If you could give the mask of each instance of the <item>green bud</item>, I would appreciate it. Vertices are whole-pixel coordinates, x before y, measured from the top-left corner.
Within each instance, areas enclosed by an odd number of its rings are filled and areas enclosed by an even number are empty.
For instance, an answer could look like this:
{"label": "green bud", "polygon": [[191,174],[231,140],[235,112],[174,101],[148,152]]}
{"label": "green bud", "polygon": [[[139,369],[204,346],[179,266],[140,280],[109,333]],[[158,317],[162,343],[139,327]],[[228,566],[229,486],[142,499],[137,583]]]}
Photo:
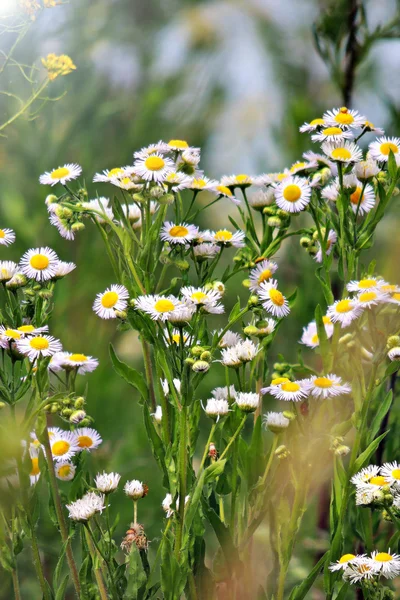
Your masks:
{"label": "green bud", "polygon": [[90,425],[92,421],[89,417],[85,417],[80,423],[80,424],[81,427],[85,427]]}
{"label": "green bud", "polygon": [[192,366],[192,370],[195,372],[205,373],[206,372],[209,370],[210,366],[208,362],[201,360],[196,360]]}
{"label": "green bud", "polygon": [[310,255],[311,256],[315,256],[318,252],[318,247],[313,245],[308,248],[307,251]]}
{"label": "green bud", "polygon": [[158,197],[158,203],[162,205],[170,205],[174,203],[175,198],[174,194],[170,193],[166,193],[168,194],[163,194],[162,196]]}
{"label": "green bud", "polygon": [[253,294],[254,295],[251,295],[248,301],[248,304],[251,306],[257,306],[260,302],[259,298],[257,295]]}
{"label": "green bud", "polygon": [[190,266],[189,262],[185,260],[176,260],[174,263],[179,270],[184,272],[189,270]]}
{"label": "green bud", "polygon": [[290,372],[283,372],[281,375],[281,377],[290,379],[291,375]]}
{"label": "green bud", "polygon": [[52,298],[53,294],[52,290],[44,289],[38,292],[38,296],[42,298],[47,300]]}
{"label": "green bud", "polygon": [[77,232],[81,231],[85,229],[85,227],[84,223],[80,222],[76,222],[72,224],[71,229],[73,232]]}
{"label": "green bud", "polygon": [[204,348],[200,346],[193,346],[190,350],[191,354],[198,357],[204,352]]}
{"label": "green bud", "polygon": [[339,445],[335,448],[334,453],[338,456],[345,456],[350,452],[350,448],[348,446],[344,445]]}
{"label": "green bud", "polygon": [[71,405],[72,403],[72,399],[69,397],[67,397],[63,399],[62,398],[61,402],[64,407],[67,407]]}
{"label": "green bud", "polygon": [[144,203],[146,200],[145,196],[141,193],[133,193],[132,196],[133,200],[139,203]]}
{"label": "green bud", "polygon": [[272,206],[266,206],[265,208],[264,206],[262,213],[268,216],[274,216],[276,213],[276,207]]}
{"label": "green bud", "polygon": [[78,410],[76,411],[75,411],[70,415],[69,420],[70,422],[75,424],[80,423],[84,420],[86,416],[86,412],[83,410]]}
{"label": "green bud", "polygon": [[379,182],[384,183],[385,183],[388,177],[388,174],[384,171],[380,171],[377,175],[376,177]]}
{"label": "green bud", "polygon": [[246,279],[242,281],[242,283],[243,287],[244,287],[248,289],[250,286],[250,279]]}
{"label": "green bud", "polygon": [[24,287],[27,283],[27,279],[24,274],[20,273],[17,273],[5,284],[7,289],[15,290]]}
{"label": "green bud", "polygon": [[253,325],[249,325],[243,329],[243,333],[247,336],[255,336],[258,334],[259,330],[258,328]]}
{"label": "green bud", "polygon": [[166,196],[164,188],[158,185],[154,185],[156,186],[151,187],[149,194],[151,198],[160,200],[161,197]]}
{"label": "green bud", "polygon": [[282,221],[280,218],[276,217],[270,217],[267,222],[268,226],[276,228],[280,228],[282,225]]}
{"label": "green bud", "polygon": [[271,378],[272,380],[277,379],[281,377],[281,374],[278,372],[274,371],[271,375]]}
{"label": "green bud", "polygon": [[389,336],[387,340],[387,348],[389,349],[400,346],[400,336],[396,335],[392,335],[394,336]]}
{"label": "green bud", "polygon": [[286,219],[290,217],[290,214],[288,212],[281,209],[278,209],[277,213],[276,213],[278,217],[283,218],[281,219]]}
{"label": "green bud", "polygon": [[71,414],[72,415],[74,411],[70,408],[65,408],[61,410],[61,413],[60,413],[62,417],[69,418]]}
{"label": "green bud", "polygon": [[196,361],[194,358],[187,357],[185,360],[185,363],[190,366],[193,366]]}
{"label": "green bud", "polygon": [[212,356],[211,352],[207,351],[204,351],[200,356],[200,360],[209,362],[211,360]]}
{"label": "green bud", "polygon": [[47,196],[45,200],[45,204],[48,206],[52,204],[57,203],[58,199],[58,197],[53,194],[51,194]]}
{"label": "green bud", "polygon": [[398,187],[395,187],[393,190],[392,195],[395,196],[399,195],[400,191]]}
{"label": "green bud", "polygon": [[84,406],[85,402],[85,398],[83,397],[79,397],[75,399],[74,406],[77,409],[81,408]]}
{"label": "green bud", "polygon": [[300,246],[304,248],[308,248],[311,244],[312,246],[312,241],[309,237],[305,236],[304,236],[300,238]]}
{"label": "green bud", "polygon": [[53,403],[51,406],[50,412],[53,414],[55,414],[59,412],[60,407],[58,403]]}
{"label": "green bud", "polygon": [[69,219],[73,216],[73,211],[70,209],[66,207],[62,207],[62,210],[59,212],[62,213],[58,215],[60,218]]}
{"label": "green bud", "polygon": [[121,320],[126,320],[127,316],[127,312],[122,310],[120,311],[114,311],[117,318],[119,318]]}
{"label": "green bud", "polygon": [[6,407],[6,403],[1,401],[0,404],[0,410]]}
{"label": "green bud", "polygon": [[297,415],[292,411],[287,410],[282,412],[283,416],[284,416],[291,421],[295,420],[297,417]]}

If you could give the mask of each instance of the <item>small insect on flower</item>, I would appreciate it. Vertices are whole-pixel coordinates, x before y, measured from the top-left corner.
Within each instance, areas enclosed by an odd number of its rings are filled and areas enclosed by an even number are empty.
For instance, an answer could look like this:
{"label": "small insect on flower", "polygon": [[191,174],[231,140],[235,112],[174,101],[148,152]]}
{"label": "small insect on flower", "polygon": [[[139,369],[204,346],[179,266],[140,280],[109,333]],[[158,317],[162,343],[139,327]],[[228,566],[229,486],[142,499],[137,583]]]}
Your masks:
{"label": "small insect on flower", "polygon": [[327,111],[323,114],[323,118],[325,122],[328,126],[339,126],[345,128],[349,127],[354,128],[361,128],[367,119],[364,116],[360,115],[358,111],[349,109],[346,107],[340,107]]}
{"label": "small insect on flower", "polygon": [[165,296],[147,295],[145,296],[139,296],[134,302],[136,309],[150,315],[153,320],[160,320],[162,321],[171,320],[170,318],[176,311],[182,307],[182,302],[173,296]]}
{"label": "small insect on flower", "polygon": [[234,233],[226,229],[215,231],[209,231],[205,232],[204,236],[204,240],[223,246],[230,247],[244,247],[245,243],[245,236],[244,232],[239,230]]}
{"label": "small insect on flower", "polygon": [[369,153],[372,159],[378,162],[383,163],[389,160],[390,151],[394,154],[397,166],[400,161],[399,150],[400,152],[400,138],[396,137],[392,138],[385,137],[381,137],[376,140],[369,145]]}
{"label": "small insect on flower", "polygon": [[171,244],[186,244],[196,239],[199,230],[195,225],[187,224],[186,223],[180,224],[175,224],[171,222],[165,222],[160,235],[161,240],[169,242]]}
{"label": "small insect on flower", "polygon": [[382,573],[386,578],[391,579],[399,575],[400,573],[400,556],[395,553],[391,554],[389,548],[388,552],[383,552],[373,551],[371,555],[371,562],[379,573]]}
{"label": "small insect on flower", "polygon": [[301,212],[309,204],[311,196],[311,189],[307,181],[302,178],[295,176],[291,176],[284,179],[275,189],[276,204],[281,209],[291,213]]}
{"label": "small insect on flower", "polygon": [[136,501],[137,500],[145,497],[148,493],[149,489],[147,485],[143,483],[138,480],[130,480],[132,481],[127,481],[124,487],[124,491],[127,496]]}
{"label": "small insect on flower", "polygon": [[57,254],[51,249],[47,247],[41,247],[28,250],[21,258],[20,265],[21,270],[28,278],[37,280],[38,281],[45,281],[53,278],[57,271],[59,260]]}
{"label": "small insect on flower", "polygon": [[263,420],[264,426],[268,429],[273,433],[280,433],[289,427],[290,421],[287,417],[285,417],[283,413],[279,412],[269,412],[264,415]]}
{"label": "small insect on flower", "polygon": [[83,374],[94,371],[98,366],[98,359],[78,353],[61,352],[53,356],[51,363],[55,367],[59,366],[61,369],[75,371],[79,374]]}
{"label": "small insect on flower", "polygon": [[334,563],[333,563],[329,566],[329,570],[333,572],[341,570],[345,570],[348,566],[350,564],[356,560],[357,556],[353,554],[349,553],[350,554],[346,554],[342,555],[340,559]]}
{"label": "small insect on flower", "polygon": [[103,494],[98,494],[95,492],[87,492],[82,498],[77,500],[66,506],[69,512],[69,518],[76,521],[83,522],[88,520],[97,513],[101,513],[105,508],[105,498]]}
{"label": "small insect on flower", "polygon": [[311,136],[311,140],[314,142],[323,142],[327,141],[332,142],[342,142],[347,139],[351,139],[354,137],[352,132],[348,129],[344,129],[343,127],[335,126],[331,126],[322,129],[317,133]]}
{"label": "small insect on flower", "polygon": [[340,377],[334,374],[331,374],[323,376],[313,376],[304,382],[308,393],[314,397],[326,399],[326,398],[338,396],[351,393],[351,387],[348,383],[343,383]]}
{"label": "small insect on flower", "polygon": [[7,246],[11,244],[15,241],[16,237],[14,232],[12,229],[6,228],[4,229],[0,229],[0,245],[4,245]]}
{"label": "small insect on flower", "polygon": [[397,462],[393,462],[391,463],[384,463],[380,469],[380,473],[390,485],[396,484],[400,484],[400,464]]}
{"label": "small insect on flower", "polygon": [[169,158],[161,155],[160,153],[156,153],[144,159],[139,159],[135,161],[133,167],[136,174],[145,181],[150,181],[163,182],[170,173],[175,170],[174,162]]}
{"label": "small insect on flower", "polygon": [[101,443],[102,443],[102,439],[99,433],[95,429],[86,427],[82,427],[75,430],[73,433],[75,437],[76,444],[80,450],[92,450],[98,448]]}
{"label": "small insect on flower", "polygon": [[229,404],[227,400],[223,399],[210,398],[207,401],[205,408],[204,407],[205,412],[210,418],[214,419],[218,422],[220,418],[226,416],[229,411]]}
{"label": "small insect on flower", "polygon": [[271,279],[261,283],[257,292],[257,293],[261,300],[263,306],[266,311],[278,318],[282,318],[290,313],[290,309],[288,301],[284,295],[277,289],[279,283],[275,280]]}
{"label": "small insect on flower", "polygon": [[117,317],[116,311],[123,311],[127,306],[127,301],[129,297],[129,294],[125,286],[113,284],[102,293],[97,294],[93,307],[94,312],[103,319],[112,319]]}
{"label": "small insect on flower", "polygon": [[353,212],[360,215],[367,214],[375,205],[375,194],[373,188],[370,184],[366,184],[364,188],[360,185],[357,185],[356,189],[350,194],[350,201]]}
{"label": "small insect on flower", "polygon": [[104,494],[108,494],[116,490],[119,484],[121,477],[118,473],[113,472],[109,473],[103,472],[96,475],[95,481],[96,489]]}
{"label": "small insect on flower", "polygon": [[236,404],[241,411],[248,413],[253,412],[258,408],[260,401],[260,396],[256,393],[252,393],[238,392],[236,396]]}
{"label": "small insect on flower", "polygon": [[75,454],[81,450],[77,442],[77,439],[74,433],[70,431],[59,430],[52,435],[49,435],[52,454],[55,461],[67,461],[71,459]]}
{"label": "small insect on flower", "polygon": [[363,310],[362,306],[354,299],[348,298],[344,299],[336,302],[332,305],[328,307],[327,314],[333,323],[339,322],[343,329],[350,325],[351,322],[356,319],[362,314]]}
{"label": "small insect on flower", "polygon": [[259,288],[262,283],[271,279],[273,275],[278,268],[278,265],[274,261],[266,260],[262,260],[261,262],[257,263],[256,267],[251,270],[249,275],[250,283],[249,289],[256,292]]}
{"label": "small insect on flower", "polygon": [[18,351],[22,354],[28,357],[31,362],[32,362],[41,357],[49,357],[62,350],[62,345],[60,341],[49,335],[34,335],[36,336],[22,338],[16,341]]}
{"label": "small insect on flower", "polygon": [[0,282],[6,282],[10,280],[17,271],[18,267],[18,266],[15,262],[11,261],[0,261]]}
{"label": "small insect on flower", "polygon": [[76,469],[75,465],[69,461],[60,461],[55,464],[55,473],[57,478],[64,481],[69,481],[73,479],[75,475]]}
{"label": "small insect on flower", "polygon": [[81,175],[82,169],[79,165],[75,163],[76,164],[66,164],[63,166],[53,170],[49,172],[46,172],[40,176],[39,181],[41,184],[55,186],[58,182],[64,185],[69,181],[76,179]]}
{"label": "small insect on flower", "polygon": [[336,162],[345,163],[343,164],[355,163],[362,160],[362,151],[356,144],[352,142],[346,141],[347,142],[340,143],[324,142],[322,145],[322,149],[325,154],[332,160]]}

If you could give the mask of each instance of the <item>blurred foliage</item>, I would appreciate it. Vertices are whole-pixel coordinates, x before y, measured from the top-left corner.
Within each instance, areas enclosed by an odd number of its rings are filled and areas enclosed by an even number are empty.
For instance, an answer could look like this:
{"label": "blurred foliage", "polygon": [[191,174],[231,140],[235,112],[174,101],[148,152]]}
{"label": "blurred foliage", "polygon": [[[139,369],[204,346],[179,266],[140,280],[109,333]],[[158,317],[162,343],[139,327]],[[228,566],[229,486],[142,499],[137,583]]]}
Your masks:
{"label": "blurred foliage", "polygon": [[[59,102],[49,103],[36,120],[20,118],[7,131],[8,139],[0,139],[0,218],[5,227],[13,227],[18,239],[10,250],[0,249],[0,258],[18,260],[26,248],[41,245],[53,247],[61,259],[73,261],[79,266],[58,288],[52,332],[68,350],[96,355],[102,366],[90,376],[88,407],[105,442],[91,458],[93,473],[104,468],[121,472],[123,478],[138,478],[150,483],[150,492],[141,509],[140,519],[145,523],[150,541],[160,535],[162,484],[147,443],[147,437],[137,405],[137,394],[113,372],[108,354],[109,341],[116,343],[118,354],[129,362],[139,361],[139,346],[135,337],[128,333],[115,337],[113,324],[99,321],[90,308],[96,294],[114,280],[100,239],[90,227],[73,242],[64,241],[49,223],[44,202],[46,191],[37,181],[40,174],[65,162],[81,163],[88,182],[96,171],[131,162],[133,150],[159,139],[181,138],[202,149],[208,176],[216,177],[227,171],[268,172],[294,163],[308,143],[294,132],[302,122],[319,116],[324,109],[342,104],[343,61],[345,57],[350,1],[287,0],[280,3],[267,0],[228,1],[158,0],[72,0],[68,3],[42,12],[19,45],[19,60],[25,64],[52,51],[71,55],[78,69],[67,78],[53,82],[54,97],[67,93]],[[394,2],[368,3],[358,12],[362,34],[356,40],[364,62],[360,69],[353,104],[361,104],[372,121],[396,133],[400,124],[400,105],[392,77],[385,77],[385,68],[391,54],[399,58],[398,19]],[[288,242],[279,257],[282,277],[289,292],[299,285],[298,301],[292,316],[283,324],[275,349],[293,359],[303,326],[312,319],[314,307],[321,299],[308,292],[316,289],[313,271],[305,267],[311,258],[299,252],[296,243]],[[400,211],[398,202],[382,228],[374,250],[381,274],[390,280],[396,278],[400,242],[397,234]],[[317,511],[310,510],[305,518],[302,560],[294,563],[294,580],[308,572],[319,549],[326,550],[326,533],[321,529],[318,542],[307,539],[307,529],[314,530]],[[28,549],[20,555],[22,598],[39,598]],[[48,560],[56,562],[57,542],[51,523],[38,533]],[[120,491],[113,500],[113,510],[122,514],[117,530],[122,538],[130,519],[130,506]],[[312,22],[320,51],[332,71],[327,70],[313,47]],[[10,583],[2,577],[1,599],[11,598]],[[226,224],[225,216],[217,211],[212,219]],[[367,30],[366,15],[371,8],[373,25]],[[383,38],[392,38],[391,47],[379,47]],[[17,95],[23,92],[20,83],[13,79]],[[5,112],[4,102],[0,106],[2,117]]]}

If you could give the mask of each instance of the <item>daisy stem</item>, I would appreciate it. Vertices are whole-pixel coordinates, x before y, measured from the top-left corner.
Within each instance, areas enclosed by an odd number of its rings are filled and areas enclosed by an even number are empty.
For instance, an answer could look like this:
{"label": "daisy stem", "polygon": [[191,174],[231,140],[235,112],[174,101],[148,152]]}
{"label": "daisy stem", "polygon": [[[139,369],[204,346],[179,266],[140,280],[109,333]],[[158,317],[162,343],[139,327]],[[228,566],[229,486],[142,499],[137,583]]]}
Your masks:
{"label": "daisy stem", "polygon": [[15,568],[11,571],[14,593],[15,600],[21,600],[21,597],[19,583],[17,565],[15,561]]}
{"label": "daisy stem", "polygon": [[180,417],[179,456],[179,505],[178,520],[176,529],[175,548],[175,555],[179,562],[182,543],[184,523],[185,505],[185,501],[187,486],[187,406],[183,405],[180,412]]}
{"label": "daisy stem", "polygon": [[47,77],[40,87],[32,95],[28,100],[21,108],[18,112],[15,113],[12,117],[2,124],[0,126],[0,132],[10,125],[24,113],[27,112],[26,111],[41,94],[47,86],[50,81]]}
{"label": "daisy stem", "polygon": [[134,519],[134,525],[138,524],[137,523],[137,514],[138,510],[137,501],[135,500],[133,501]]}
{"label": "daisy stem", "polygon": [[245,414],[240,423],[236,431],[230,440],[228,444],[222,454],[220,455],[219,460],[222,460],[226,455],[230,447],[234,442],[238,436],[242,429],[245,423],[247,418],[247,414]]}
{"label": "daisy stem", "polygon": [[81,589],[78,572],[73,554],[68,532],[66,521],[64,516],[56,478],[52,453],[47,428],[44,437],[44,445],[46,457],[48,465],[49,481],[58,521],[61,537],[63,542],[66,546],[66,555],[68,564],[71,574],[76,594],[80,599],[81,595]]}
{"label": "daisy stem", "polygon": [[98,559],[96,556],[96,549],[93,541],[93,537],[92,533],[89,528],[89,525],[85,523],[85,534],[90,554],[92,558],[93,564],[93,568],[96,580],[98,587],[101,600],[108,600],[109,596],[106,588],[101,569],[98,565]]}
{"label": "daisy stem", "polygon": [[198,473],[198,477],[201,475],[209,449],[210,444],[212,440],[216,427],[216,423],[213,423],[210,432],[208,439],[206,443],[204,451],[200,465]]}
{"label": "daisy stem", "polygon": [[255,225],[251,208],[249,204],[245,188],[242,188],[242,194],[245,201],[246,206],[251,224],[251,230],[256,242],[257,242],[258,246],[260,245],[256,231]]}
{"label": "daisy stem", "polygon": [[262,477],[262,481],[261,482],[262,486],[264,486],[273,460],[275,450],[276,450],[279,438],[279,435],[275,434],[274,435],[274,436],[266,468]]}
{"label": "daisy stem", "polygon": [[154,413],[156,410],[157,404],[155,394],[153,376],[153,372],[150,352],[150,348],[148,342],[142,339],[142,348],[145,365],[145,370],[147,381],[149,388],[149,393],[150,397],[151,407]]}

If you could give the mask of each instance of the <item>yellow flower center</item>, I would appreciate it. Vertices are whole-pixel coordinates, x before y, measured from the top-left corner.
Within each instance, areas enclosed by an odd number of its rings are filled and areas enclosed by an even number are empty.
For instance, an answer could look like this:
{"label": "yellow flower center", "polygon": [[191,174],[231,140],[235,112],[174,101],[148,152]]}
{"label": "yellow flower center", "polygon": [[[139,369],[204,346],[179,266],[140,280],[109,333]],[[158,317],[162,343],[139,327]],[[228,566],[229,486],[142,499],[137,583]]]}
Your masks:
{"label": "yellow flower center", "polygon": [[299,169],[305,168],[307,165],[307,163],[303,162],[298,162],[294,164],[293,164],[290,170],[292,172]]}
{"label": "yellow flower center", "polygon": [[311,341],[314,344],[318,344],[319,342],[318,334],[314,334],[314,336],[312,336]]}
{"label": "yellow flower center", "polygon": [[316,387],[323,388],[328,388],[332,387],[333,383],[333,381],[328,378],[324,377],[319,377],[314,380],[314,384]]}
{"label": "yellow flower center", "polygon": [[274,304],[278,306],[282,306],[283,305],[285,300],[284,297],[280,291],[273,288],[269,290],[269,295],[271,300]]}
{"label": "yellow flower center", "polygon": [[88,448],[92,446],[93,444],[93,440],[91,437],[84,435],[82,435],[78,437],[78,446],[81,448]]}
{"label": "yellow flower center", "polygon": [[282,181],[286,178],[288,177],[288,173],[278,173],[276,176],[277,181]]}
{"label": "yellow flower center", "polygon": [[132,183],[131,179],[129,177],[125,177],[121,179],[121,183],[125,184],[123,185],[129,185],[127,184]]}
{"label": "yellow flower center", "polygon": [[274,379],[271,381],[271,385],[280,385],[280,384],[288,382],[290,380],[287,378],[281,377],[279,378]]}
{"label": "yellow flower center", "polygon": [[327,127],[329,128],[325,128],[322,132],[325,136],[339,135],[342,133],[342,129],[339,127]]}
{"label": "yellow flower center", "polygon": [[165,161],[160,157],[156,156],[151,156],[146,159],[145,164],[146,168],[150,170],[151,171],[158,171],[162,169],[165,165]]}
{"label": "yellow flower center", "polygon": [[354,559],[355,557],[355,555],[350,553],[343,555],[338,562],[342,564]]}
{"label": "yellow flower center", "polygon": [[363,279],[359,281],[358,286],[359,288],[364,289],[368,289],[374,287],[375,287],[378,285],[376,280],[372,279]]}
{"label": "yellow flower center", "polygon": [[357,205],[359,204],[361,198],[361,194],[362,190],[360,187],[357,187],[355,191],[350,195],[350,200],[352,204]]}
{"label": "yellow flower center", "polygon": [[30,333],[34,331],[35,329],[36,328],[32,325],[25,325],[18,327],[18,331],[19,331],[23,333]]}
{"label": "yellow flower center", "polygon": [[283,196],[286,200],[290,202],[294,202],[298,200],[301,196],[301,189],[298,185],[294,184],[290,184],[284,188],[283,191]]}
{"label": "yellow flower center", "polygon": [[248,175],[244,174],[240,174],[235,176],[236,182],[240,184],[244,183],[248,183],[249,177]]}
{"label": "yellow flower center", "polygon": [[7,329],[4,331],[4,335],[10,337],[14,339],[20,339],[21,337],[21,336],[18,332],[18,331],[11,329]]}
{"label": "yellow flower center", "polygon": [[170,236],[175,237],[184,237],[188,235],[189,231],[186,227],[179,225],[175,225],[170,229],[169,234]]}
{"label": "yellow flower center", "polygon": [[70,447],[70,443],[65,440],[59,440],[52,445],[52,451],[53,455],[57,456],[61,456],[65,454],[69,451]]}
{"label": "yellow flower center", "polygon": [[187,149],[189,146],[187,142],[183,140],[170,140],[168,143],[169,146],[174,147],[181,149]]}
{"label": "yellow flower center", "polygon": [[349,160],[351,157],[351,153],[348,149],[343,147],[339,147],[334,149],[331,154],[332,158],[336,160]]}
{"label": "yellow flower center", "polygon": [[354,117],[349,113],[347,108],[346,107],[342,107],[339,112],[335,117],[335,121],[340,124],[350,125],[354,121]]}
{"label": "yellow flower center", "polygon": [[400,479],[400,469],[398,468],[396,469],[394,469],[391,473],[392,477],[396,479]]}
{"label": "yellow flower center", "polygon": [[368,302],[376,299],[377,297],[377,296],[376,292],[370,291],[369,292],[365,292],[361,294],[360,293],[359,300],[362,302]]}
{"label": "yellow flower center", "polygon": [[327,316],[323,316],[323,321],[324,325],[331,324],[332,324],[332,322],[330,318],[330,317]]}
{"label": "yellow flower center", "polygon": [[61,167],[52,171],[50,175],[52,179],[60,179],[65,177],[69,175],[70,171],[69,169],[65,167]]}
{"label": "yellow flower center", "polygon": [[281,389],[284,391],[289,392],[296,392],[300,390],[300,385],[294,382],[292,382],[288,381],[290,382],[285,382],[281,385]]}
{"label": "yellow flower center", "polygon": [[0,230],[0,237],[1,239],[5,238],[5,234],[6,235],[4,231],[5,230]]}
{"label": "yellow flower center", "polygon": [[216,189],[222,194],[226,195],[227,196],[232,196],[232,192],[231,191],[228,187],[222,185],[218,185]]}
{"label": "yellow flower center", "polygon": [[101,303],[104,308],[110,308],[114,307],[116,303],[117,303],[119,298],[117,293],[114,291],[109,291],[104,293],[101,299]]}
{"label": "yellow flower center", "polygon": [[119,168],[114,168],[108,171],[107,176],[110,177],[117,176],[123,173],[123,169],[118,167]]}
{"label": "yellow flower center", "polygon": [[317,119],[313,119],[310,123],[310,125],[315,126],[320,125],[324,125],[325,122],[324,119],[320,118],[315,118]]}
{"label": "yellow flower center", "polygon": [[372,477],[369,481],[370,484],[380,486],[384,486],[387,482],[385,478],[386,477],[380,476],[374,476],[376,477]]}
{"label": "yellow flower center", "polygon": [[71,468],[70,465],[64,465],[58,468],[58,475],[61,477],[67,477],[69,476],[71,472]]}
{"label": "yellow flower center", "polygon": [[167,299],[160,299],[155,303],[154,308],[157,312],[162,313],[169,312],[173,310],[174,310],[175,306],[173,302]]}
{"label": "yellow flower center", "polygon": [[198,292],[194,292],[191,296],[191,299],[198,302],[202,302],[207,299],[207,294],[201,291],[196,291]]}
{"label": "yellow flower center", "polygon": [[389,142],[384,143],[380,145],[380,150],[381,154],[388,156],[391,150],[394,154],[398,153],[399,149],[397,145],[393,143]]}
{"label": "yellow flower center", "polygon": [[216,241],[229,241],[232,239],[233,235],[230,231],[226,230],[220,230],[216,232],[215,237]]}
{"label": "yellow flower center", "polygon": [[30,259],[30,266],[35,269],[38,270],[43,270],[47,268],[49,264],[49,259],[46,255],[40,254],[34,254]]}
{"label": "yellow flower center", "polygon": [[336,312],[341,313],[345,313],[350,312],[353,308],[353,307],[350,300],[347,299],[339,301],[336,307]]}
{"label": "yellow flower center", "polygon": [[272,273],[270,269],[266,269],[262,271],[262,272],[259,276],[257,282],[258,280],[258,284],[262,283],[262,282],[270,279],[272,275]]}
{"label": "yellow flower center", "polygon": [[181,337],[179,333],[177,334],[173,334],[172,337],[172,341],[176,343],[177,344],[181,343],[180,342]]}
{"label": "yellow flower center", "polygon": [[32,467],[30,473],[31,476],[35,476],[39,474],[40,473],[39,464],[39,459],[36,457],[35,457],[31,459],[32,461]]}
{"label": "yellow flower center", "polygon": [[86,355],[77,353],[70,355],[69,359],[76,362],[83,362],[88,360]]}
{"label": "yellow flower center", "polygon": [[378,553],[373,559],[379,562],[387,562],[391,561],[393,557],[388,553],[382,552],[383,553]]}
{"label": "yellow flower center", "polygon": [[395,292],[397,288],[397,285],[393,284],[388,284],[381,287],[381,290],[385,292]]}
{"label": "yellow flower center", "polygon": [[49,348],[49,341],[45,338],[41,336],[36,337],[29,340],[29,343],[32,348],[36,350],[45,350]]}
{"label": "yellow flower center", "polygon": [[205,187],[206,183],[207,182],[203,179],[193,179],[192,182],[192,186],[195,187],[201,188]]}
{"label": "yellow flower center", "polygon": [[400,292],[396,292],[392,294],[392,298],[398,301],[400,301]]}

